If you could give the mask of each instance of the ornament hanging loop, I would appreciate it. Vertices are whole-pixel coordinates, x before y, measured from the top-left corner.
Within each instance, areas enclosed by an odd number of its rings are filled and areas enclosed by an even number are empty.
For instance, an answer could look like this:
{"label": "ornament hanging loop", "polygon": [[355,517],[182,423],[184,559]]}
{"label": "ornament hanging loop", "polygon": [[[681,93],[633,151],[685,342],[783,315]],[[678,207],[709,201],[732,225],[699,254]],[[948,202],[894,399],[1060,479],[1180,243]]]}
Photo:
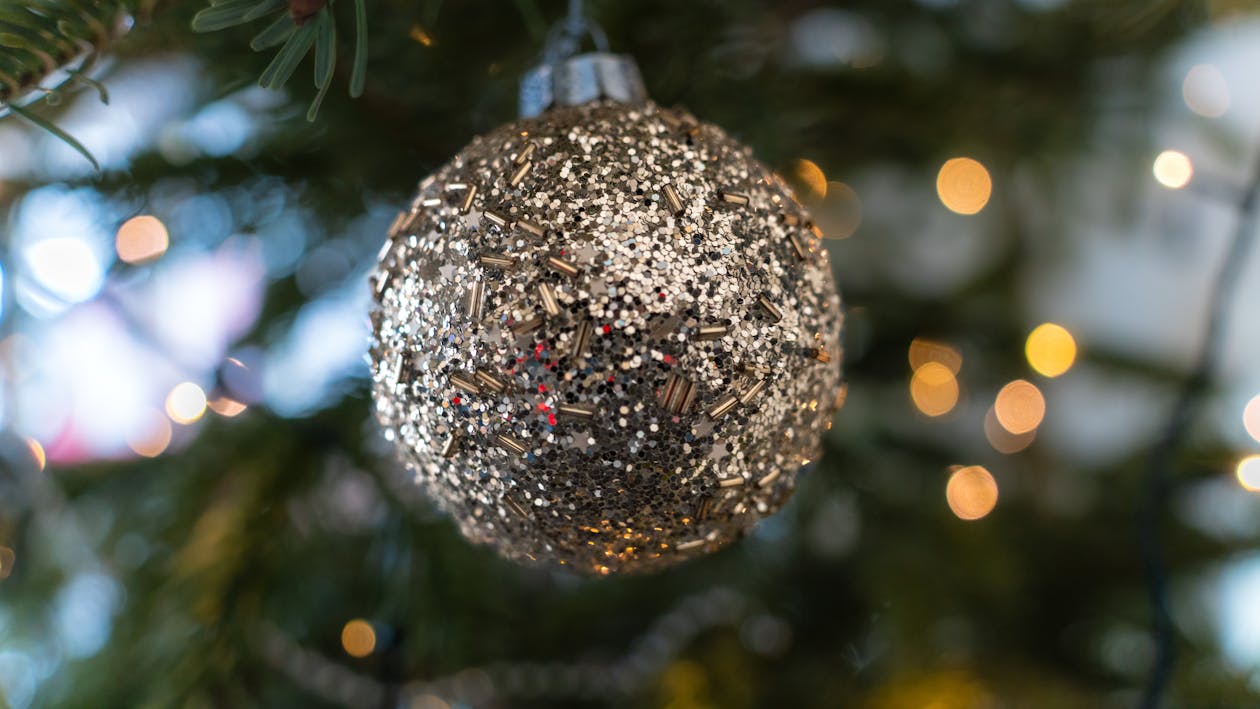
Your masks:
{"label": "ornament hanging loop", "polygon": [[567,18],[553,25],[548,34],[542,54],[542,63],[548,65],[556,65],[576,55],[580,49],[583,39],[589,37],[598,53],[609,53],[609,47],[606,34],[598,24],[584,14],[584,0],[570,0]]}
{"label": "ornament hanging loop", "polygon": [[[540,64],[527,72],[522,78],[519,97],[519,116],[526,118],[537,116],[553,106],[573,106],[600,100],[609,100],[621,103],[640,103],[648,99],[637,65],[629,56],[610,54],[606,35],[599,25],[585,16],[582,0],[570,0],[568,17],[551,28],[543,51]],[[586,36],[590,38],[596,49],[593,53],[577,54]]]}

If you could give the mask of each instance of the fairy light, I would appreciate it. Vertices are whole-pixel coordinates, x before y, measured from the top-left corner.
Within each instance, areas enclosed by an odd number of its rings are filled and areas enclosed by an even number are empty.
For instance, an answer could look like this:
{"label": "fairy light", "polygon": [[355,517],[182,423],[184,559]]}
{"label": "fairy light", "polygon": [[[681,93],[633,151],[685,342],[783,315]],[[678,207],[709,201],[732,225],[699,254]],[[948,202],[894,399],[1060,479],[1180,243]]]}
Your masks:
{"label": "fairy light", "polygon": [[1190,158],[1183,153],[1175,150],[1165,150],[1158,155],[1154,161],[1152,168],[1153,173],[1157,181],[1162,185],[1170,189],[1181,189],[1189,183],[1193,175],[1193,166]]}
{"label": "fairy light", "polygon": [[978,520],[988,515],[996,506],[998,499],[998,487],[996,481],[988,470],[981,466],[956,467],[952,472],[946,486],[946,498],[951,511],[960,519],[970,521]]}
{"label": "fairy light", "polygon": [[964,215],[973,215],[981,211],[988,203],[992,190],[992,181],[988,170],[979,162],[971,158],[959,157],[945,161],[938,174],[936,185],[938,196],[943,205],[953,212]]}
{"label": "fairy light", "polygon": [[47,458],[45,450],[41,444],[35,438],[27,438],[26,443],[32,457],[36,464],[39,471],[43,471],[46,466]]}
{"label": "fairy light", "polygon": [[826,176],[822,169],[815,163],[807,159],[798,159],[793,164],[793,171],[799,182],[807,188],[806,193],[800,196],[807,201],[821,200],[826,197],[828,188]]}
{"label": "fairy light", "polygon": [[1260,492],[1260,455],[1249,455],[1240,460],[1237,466],[1236,473],[1237,480],[1245,490],[1253,492]]}
{"label": "fairy light", "polygon": [[1041,375],[1052,378],[1060,376],[1069,370],[1074,363],[1077,355],[1077,348],[1075,340],[1069,331],[1060,325],[1053,323],[1044,323],[1033,330],[1028,336],[1025,347],[1025,353],[1030,366]]}
{"label": "fairy light", "polygon": [[1260,441],[1260,394],[1256,394],[1246,405],[1243,412],[1243,421],[1244,427],[1248,434],[1259,443]]}
{"label": "fairy light", "polygon": [[353,657],[360,658],[370,655],[375,649],[377,640],[375,632],[371,624],[361,619],[354,619],[347,622],[343,627],[341,635],[341,640],[343,648],[347,654]]}
{"label": "fairy light", "polygon": [[169,420],[158,412],[153,411],[147,427],[136,435],[128,437],[127,443],[129,448],[138,455],[148,458],[154,458],[162,454],[168,447],[172,439],[173,432]]}
{"label": "fairy light", "polygon": [[1044,397],[1035,385],[1025,380],[1015,380],[1004,386],[995,399],[993,410],[998,423],[1009,433],[1017,435],[1026,434],[1035,430],[1042,422],[1046,409]]}
{"label": "fairy light", "polygon": [[203,390],[195,384],[190,382],[184,382],[175,386],[168,395],[165,406],[167,414],[175,423],[188,425],[198,420],[204,415],[207,404],[206,396]]}
{"label": "fairy light", "polygon": [[915,370],[910,380],[910,394],[913,403],[918,410],[929,417],[937,417],[948,413],[954,409],[959,399],[959,385],[953,373],[946,365],[939,362],[928,362]]}
{"label": "fairy light", "polygon": [[116,250],[120,259],[127,263],[136,264],[155,259],[163,255],[169,247],[169,236],[166,228],[160,220],[153,216],[143,215],[129,219],[120,226],[116,235]]}

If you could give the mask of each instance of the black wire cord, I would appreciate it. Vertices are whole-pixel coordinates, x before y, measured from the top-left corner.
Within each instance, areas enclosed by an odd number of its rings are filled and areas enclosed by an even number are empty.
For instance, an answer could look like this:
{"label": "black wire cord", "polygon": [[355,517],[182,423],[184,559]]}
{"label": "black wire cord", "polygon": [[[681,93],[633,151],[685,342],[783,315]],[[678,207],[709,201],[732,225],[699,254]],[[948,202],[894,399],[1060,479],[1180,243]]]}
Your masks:
{"label": "black wire cord", "polygon": [[1199,355],[1194,367],[1182,384],[1162,434],[1151,453],[1143,480],[1144,492],[1138,514],[1138,531],[1152,616],[1152,632],[1157,652],[1138,706],[1142,709],[1158,709],[1163,703],[1173,672],[1176,659],[1176,636],[1168,606],[1168,571],[1161,524],[1167,509],[1176,465],[1175,458],[1183,444],[1215,376],[1227,335],[1228,308],[1233,300],[1254,242],[1257,228],[1257,208],[1260,204],[1260,154],[1258,154],[1248,184],[1239,196],[1237,206],[1238,219],[1233,236],[1213,283]]}

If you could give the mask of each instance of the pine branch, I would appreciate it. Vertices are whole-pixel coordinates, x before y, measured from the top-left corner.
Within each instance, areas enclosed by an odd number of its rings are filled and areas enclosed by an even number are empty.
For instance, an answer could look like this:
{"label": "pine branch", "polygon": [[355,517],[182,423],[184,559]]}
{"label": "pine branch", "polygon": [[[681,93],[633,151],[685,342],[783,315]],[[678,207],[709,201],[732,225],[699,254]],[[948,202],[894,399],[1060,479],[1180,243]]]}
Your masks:
{"label": "pine branch", "polygon": [[[280,49],[259,79],[259,86],[277,91],[285,85],[303,59],[314,49],[315,57],[315,86],[319,90],[307,113],[307,120],[313,122],[331,83],[336,61],[336,27],[333,15],[334,0],[211,0],[211,4],[196,14],[192,22],[193,30],[199,32],[217,31],[251,23],[269,16],[274,18],[268,26],[253,37],[249,45],[255,52],[280,45]],[[365,0],[355,0],[355,49],[349,94],[355,98],[362,93],[366,70],[367,45]]]}
{"label": "pine branch", "polygon": [[[137,3],[120,0],[103,0],[99,2],[81,2],[77,0],[34,0],[28,4],[0,4],[0,105],[13,105],[38,89],[53,91],[69,82],[73,82],[117,39],[129,29],[131,16],[138,8]],[[51,89],[44,84],[59,73],[66,75]]]}

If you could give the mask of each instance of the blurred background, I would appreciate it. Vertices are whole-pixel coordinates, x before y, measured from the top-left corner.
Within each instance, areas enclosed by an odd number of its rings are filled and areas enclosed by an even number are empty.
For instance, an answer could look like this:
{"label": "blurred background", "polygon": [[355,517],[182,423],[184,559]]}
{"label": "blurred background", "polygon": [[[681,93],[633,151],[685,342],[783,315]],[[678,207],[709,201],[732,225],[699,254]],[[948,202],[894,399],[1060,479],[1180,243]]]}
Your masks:
{"label": "blurred background", "polygon": [[[593,580],[516,567],[464,542],[399,473],[370,416],[366,353],[369,272],[388,225],[421,179],[477,134],[515,117],[517,82],[566,8],[555,0],[368,0],[369,65],[363,97],[348,99],[349,61],[341,62],[316,122],[303,120],[314,94],[309,57],[282,92],[254,85],[275,52],[251,53],[249,39],[267,24],[194,34],[189,21],[207,2],[125,4],[124,26],[90,73],[109,89],[108,106],[89,86],[28,107],[79,140],[102,166],[99,172],[64,140],[8,114],[0,125],[0,695],[9,707],[851,707],[856,708],[1260,706],[1260,251],[1248,250],[1260,140],[1260,7],[1241,0],[935,0],[588,2],[614,49],[637,57],[652,96],[724,127],[792,182],[823,228],[847,309],[845,369],[849,384],[821,462],[800,481],[795,501],[739,545],[662,574]],[[353,54],[353,3],[334,4],[341,57]],[[1227,269],[1215,338],[1207,335],[1223,263]]]}

